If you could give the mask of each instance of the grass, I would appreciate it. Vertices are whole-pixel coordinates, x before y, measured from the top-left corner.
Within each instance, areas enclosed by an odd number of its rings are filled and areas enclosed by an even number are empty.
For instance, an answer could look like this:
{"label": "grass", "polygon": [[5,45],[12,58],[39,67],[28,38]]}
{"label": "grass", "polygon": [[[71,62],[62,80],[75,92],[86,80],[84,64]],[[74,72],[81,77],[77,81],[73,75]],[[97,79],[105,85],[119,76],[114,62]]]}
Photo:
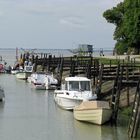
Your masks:
{"label": "grass", "polygon": [[131,116],[132,110],[132,106],[127,106],[129,107],[125,107],[120,110],[120,113],[123,115],[127,116]]}
{"label": "grass", "polygon": [[[118,65],[119,63],[122,64],[134,64],[134,62],[123,60],[125,59],[115,59],[105,58],[97,57],[99,58],[95,58],[99,60],[99,63],[101,63],[105,65]],[[140,62],[135,62],[136,65],[140,65]]]}
{"label": "grass", "polygon": [[100,63],[107,65],[111,65],[109,64],[113,65],[117,65],[119,62],[123,62],[123,60],[115,59],[101,58],[100,57],[98,58]]}

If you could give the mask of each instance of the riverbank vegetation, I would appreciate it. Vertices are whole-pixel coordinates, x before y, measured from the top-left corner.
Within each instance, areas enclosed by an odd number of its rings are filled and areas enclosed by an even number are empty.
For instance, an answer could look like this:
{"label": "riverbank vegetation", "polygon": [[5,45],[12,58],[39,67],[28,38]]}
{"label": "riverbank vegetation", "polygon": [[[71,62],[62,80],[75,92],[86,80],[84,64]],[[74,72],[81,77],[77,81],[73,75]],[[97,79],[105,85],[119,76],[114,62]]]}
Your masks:
{"label": "riverbank vegetation", "polygon": [[106,65],[111,65],[109,64],[113,65],[117,65],[119,62],[123,62],[123,60],[117,59],[110,59],[101,57],[97,57],[98,60],[99,58],[99,63]]}
{"label": "riverbank vegetation", "polygon": [[129,54],[139,54],[140,52],[140,0],[124,0],[124,1],[119,3],[116,7],[114,7],[111,9],[107,10],[103,13],[103,17],[110,23],[114,24],[116,27],[114,33],[114,39],[117,41],[114,49],[116,54],[124,54],[125,52]]}

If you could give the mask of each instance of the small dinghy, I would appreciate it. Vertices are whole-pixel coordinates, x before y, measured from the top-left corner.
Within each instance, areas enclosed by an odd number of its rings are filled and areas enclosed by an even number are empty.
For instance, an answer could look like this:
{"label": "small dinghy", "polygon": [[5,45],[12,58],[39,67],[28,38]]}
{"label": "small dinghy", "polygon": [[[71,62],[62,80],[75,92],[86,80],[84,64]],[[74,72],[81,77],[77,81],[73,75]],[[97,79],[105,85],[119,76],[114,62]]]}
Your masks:
{"label": "small dinghy", "polygon": [[112,110],[109,105],[109,102],[105,101],[98,101],[94,100],[96,101],[85,101],[80,104],[80,105],[75,107],[74,110],[74,117],[76,120],[88,122],[96,124],[101,125],[110,120],[112,114]]}

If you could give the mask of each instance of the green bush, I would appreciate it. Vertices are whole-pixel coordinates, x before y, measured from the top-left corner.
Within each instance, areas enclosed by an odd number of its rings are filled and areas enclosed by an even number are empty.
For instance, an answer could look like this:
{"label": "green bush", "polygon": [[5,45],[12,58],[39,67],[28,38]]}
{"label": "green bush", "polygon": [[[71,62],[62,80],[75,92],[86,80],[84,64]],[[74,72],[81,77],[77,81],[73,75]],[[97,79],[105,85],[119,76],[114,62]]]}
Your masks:
{"label": "green bush", "polygon": [[120,42],[122,41],[118,42],[117,42],[115,46],[116,53],[119,55],[124,55],[122,54],[127,53],[128,48],[125,42]]}

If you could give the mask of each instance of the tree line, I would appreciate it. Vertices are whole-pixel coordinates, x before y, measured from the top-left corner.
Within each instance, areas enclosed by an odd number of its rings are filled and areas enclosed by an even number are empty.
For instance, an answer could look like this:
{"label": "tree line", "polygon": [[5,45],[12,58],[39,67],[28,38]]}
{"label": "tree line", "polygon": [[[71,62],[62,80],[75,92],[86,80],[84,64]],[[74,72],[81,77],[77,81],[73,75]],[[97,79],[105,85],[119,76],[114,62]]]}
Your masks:
{"label": "tree line", "polygon": [[103,13],[103,17],[107,20],[107,22],[114,24],[116,27],[113,35],[115,40],[116,40],[115,49],[117,54],[122,54],[125,52],[128,54],[139,54],[140,52],[140,0],[124,0],[124,1],[119,3],[117,6],[107,10]]}

